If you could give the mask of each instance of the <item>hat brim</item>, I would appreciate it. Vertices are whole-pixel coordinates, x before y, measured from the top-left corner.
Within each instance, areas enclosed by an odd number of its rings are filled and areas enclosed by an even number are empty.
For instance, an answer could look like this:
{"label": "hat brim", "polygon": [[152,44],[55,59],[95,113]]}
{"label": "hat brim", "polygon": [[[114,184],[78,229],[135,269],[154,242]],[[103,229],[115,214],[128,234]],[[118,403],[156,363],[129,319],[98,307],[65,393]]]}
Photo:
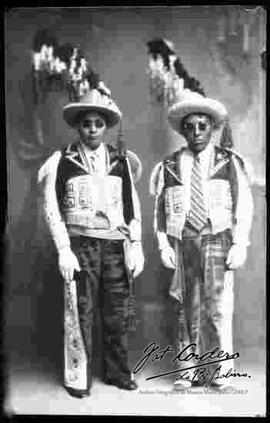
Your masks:
{"label": "hat brim", "polygon": [[225,107],[219,101],[207,98],[203,98],[196,100],[185,100],[174,105],[168,110],[168,120],[171,126],[176,132],[181,133],[181,125],[182,119],[191,114],[204,114],[209,116],[213,118],[215,126],[217,127],[223,124],[226,119],[227,115],[227,111]]}
{"label": "hat brim", "polygon": [[112,127],[116,125],[122,117],[122,113],[118,110],[112,110],[105,107],[93,105],[93,104],[70,103],[63,108],[63,116],[66,122],[72,127],[77,127],[77,115],[82,112],[89,112],[93,111],[99,113],[105,117],[108,127]]}

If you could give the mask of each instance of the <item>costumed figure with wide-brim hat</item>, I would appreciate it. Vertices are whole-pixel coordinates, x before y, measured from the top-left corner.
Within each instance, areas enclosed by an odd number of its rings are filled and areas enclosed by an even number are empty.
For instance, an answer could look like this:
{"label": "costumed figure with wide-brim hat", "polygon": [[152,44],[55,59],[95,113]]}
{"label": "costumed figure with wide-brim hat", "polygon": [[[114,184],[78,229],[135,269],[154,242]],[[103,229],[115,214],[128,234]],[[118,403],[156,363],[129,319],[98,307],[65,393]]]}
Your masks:
{"label": "costumed figure with wide-brim hat", "polygon": [[[170,294],[175,301],[178,323],[177,347],[180,351],[187,346],[187,353],[194,353],[199,356],[216,348],[229,354],[233,354],[232,331],[234,270],[244,264],[249,240],[253,208],[250,188],[244,161],[238,154],[231,149],[216,145],[213,141],[214,130],[223,128],[228,119],[228,113],[226,108],[220,101],[207,97],[186,88],[177,95],[177,102],[168,108],[168,120],[170,127],[186,139],[187,145],[170,154],[154,166],[150,181],[150,191],[155,197],[155,212],[154,225],[162,264],[173,271]],[[221,364],[221,374],[226,373],[229,365],[225,362],[214,364],[210,365],[201,373],[190,370],[190,378],[181,379],[181,372],[177,373],[174,383],[175,389],[182,389],[194,386],[210,386],[216,389],[223,389],[227,386],[211,380],[211,376]],[[188,368],[199,363],[194,360],[190,360]]]}
{"label": "costumed figure with wide-brim hat", "polygon": [[[121,123],[122,113],[104,86],[91,89],[76,101],[68,103],[63,109],[63,116],[66,122],[80,134],[79,140],[56,152],[48,159],[39,171],[39,181],[43,183],[44,210],[47,223],[58,253],[59,270],[64,280],[64,386],[71,395],[81,398],[90,394],[92,379],[92,332],[94,313],[99,312],[101,316],[104,346],[103,363],[103,379],[105,383],[114,385],[122,389],[131,390],[137,387],[128,366],[128,328],[134,328],[134,303],[133,280],[142,272],[144,259],[141,243],[141,219],[140,204],[135,186],[141,175],[142,167],[138,156],[125,148],[121,127],[119,133],[116,147],[105,142],[106,129]],[[99,141],[94,148],[91,144],[92,138]],[[90,133],[90,126],[95,133],[94,138]],[[86,134],[86,138],[82,138],[82,132]],[[102,133],[102,139],[96,136]]]}

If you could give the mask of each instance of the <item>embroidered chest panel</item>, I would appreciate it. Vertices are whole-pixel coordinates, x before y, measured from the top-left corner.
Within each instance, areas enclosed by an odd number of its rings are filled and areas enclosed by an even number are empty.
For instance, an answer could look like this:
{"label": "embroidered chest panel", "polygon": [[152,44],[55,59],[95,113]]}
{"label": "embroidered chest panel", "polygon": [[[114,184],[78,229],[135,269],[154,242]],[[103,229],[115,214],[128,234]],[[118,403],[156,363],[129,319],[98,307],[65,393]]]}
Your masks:
{"label": "embroidered chest panel", "polygon": [[104,211],[111,207],[118,208],[118,207],[122,208],[122,178],[115,176],[107,175],[103,177],[99,177],[90,175],[81,175],[79,176],[73,177],[67,180],[66,184],[65,195],[63,199],[62,206],[63,211],[67,212],[73,210],[87,210],[91,211],[96,210],[102,210]]}
{"label": "embroidered chest panel", "polygon": [[134,212],[132,198],[130,177],[127,165],[127,160],[118,160],[116,149],[109,145],[105,145],[109,153],[109,174],[99,177],[89,174],[83,163],[75,143],[63,151],[62,157],[58,166],[56,182],[56,192],[59,206],[62,213],[69,216],[77,210],[81,213],[95,211],[99,211],[101,215],[108,214],[113,221],[122,223],[124,215],[124,221],[128,224],[133,217]]}

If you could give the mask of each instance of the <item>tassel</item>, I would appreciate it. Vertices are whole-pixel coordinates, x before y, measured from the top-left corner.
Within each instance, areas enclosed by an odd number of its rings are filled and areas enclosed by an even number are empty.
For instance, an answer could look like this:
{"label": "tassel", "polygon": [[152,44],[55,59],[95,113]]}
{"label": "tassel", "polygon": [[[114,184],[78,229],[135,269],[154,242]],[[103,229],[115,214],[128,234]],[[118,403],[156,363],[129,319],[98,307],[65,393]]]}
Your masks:
{"label": "tassel", "polygon": [[233,148],[233,143],[232,130],[228,120],[226,121],[222,131],[220,142],[220,146],[226,148]]}
{"label": "tassel", "polygon": [[119,159],[124,159],[126,156],[126,147],[125,142],[123,137],[122,124],[122,120],[120,120],[119,129],[117,139],[117,154]]}
{"label": "tassel", "polygon": [[123,137],[122,124],[122,120],[120,120],[119,128],[116,143],[116,148],[117,150],[116,159],[111,165],[109,169],[109,174],[111,174],[113,170],[117,165],[119,162],[119,161],[123,162],[123,161],[126,157],[127,154],[126,149],[125,143]]}

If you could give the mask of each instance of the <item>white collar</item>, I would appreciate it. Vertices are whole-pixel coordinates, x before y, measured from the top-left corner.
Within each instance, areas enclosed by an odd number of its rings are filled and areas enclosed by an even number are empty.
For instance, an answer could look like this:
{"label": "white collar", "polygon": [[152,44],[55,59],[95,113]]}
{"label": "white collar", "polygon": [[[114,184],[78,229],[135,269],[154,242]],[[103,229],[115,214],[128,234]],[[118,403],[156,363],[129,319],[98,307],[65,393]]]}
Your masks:
{"label": "white collar", "polygon": [[213,151],[214,147],[213,143],[210,141],[206,148],[201,152],[198,155],[200,159],[200,160],[207,161],[210,157]]}
{"label": "white collar", "polygon": [[101,157],[105,151],[105,147],[103,142],[101,142],[97,149],[93,150],[88,147],[85,145],[80,141],[81,147],[82,147],[84,152],[86,155],[87,156],[92,156],[92,155],[97,157]]}
{"label": "white collar", "polygon": [[[214,150],[214,144],[211,139],[209,143],[204,150],[199,153],[198,154],[199,159],[200,157],[200,161],[207,161],[210,157]],[[194,157],[194,155],[193,153],[189,148],[188,151],[191,157]]]}

